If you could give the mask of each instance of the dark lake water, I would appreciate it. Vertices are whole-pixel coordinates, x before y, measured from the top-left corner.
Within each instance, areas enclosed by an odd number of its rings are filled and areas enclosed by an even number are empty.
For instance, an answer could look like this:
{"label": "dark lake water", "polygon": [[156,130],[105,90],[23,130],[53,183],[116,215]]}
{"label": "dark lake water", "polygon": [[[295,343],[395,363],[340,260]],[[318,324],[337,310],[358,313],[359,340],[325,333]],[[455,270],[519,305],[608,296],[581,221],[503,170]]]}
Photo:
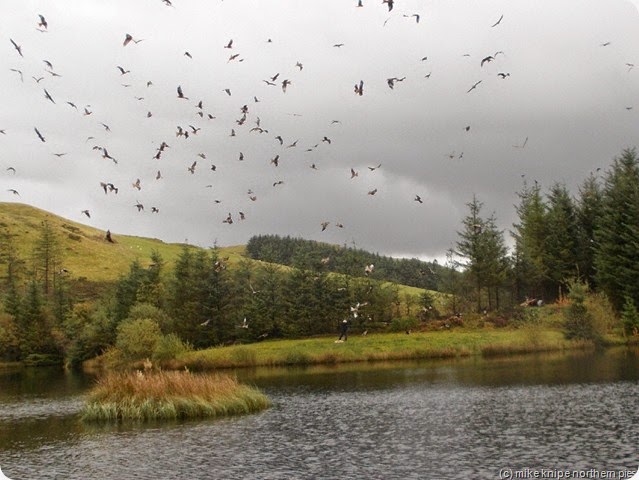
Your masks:
{"label": "dark lake water", "polygon": [[283,369],[261,369],[237,371],[238,378],[261,388],[273,401],[273,408],[255,415],[212,421],[177,422],[163,425],[92,427],[81,424],[76,415],[93,380],[90,376],[46,369],[0,370],[0,468],[11,479],[456,479],[498,479],[501,469],[551,469],[624,471],[635,470],[639,462],[639,350],[616,349],[603,352],[578,352],[490,359],[471,358],[458,360]]}

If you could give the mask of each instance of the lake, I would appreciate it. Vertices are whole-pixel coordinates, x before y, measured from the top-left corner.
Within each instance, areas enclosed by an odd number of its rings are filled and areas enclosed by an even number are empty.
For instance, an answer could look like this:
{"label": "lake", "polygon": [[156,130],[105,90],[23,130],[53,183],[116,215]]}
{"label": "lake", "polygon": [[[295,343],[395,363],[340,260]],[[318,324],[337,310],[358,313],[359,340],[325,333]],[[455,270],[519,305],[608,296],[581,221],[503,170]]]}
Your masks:
{"label": "lake", "polygon": [[639,465],[639,349],[617,348],[599,352],[572,352],[486,359],[481,358],[393,363],[377,363],[299,368],[261,368],[236,371],[239,380],[256,385],[273,400],[273,408],[258,414],[219,420],[177,422],[166,424],[98,426],[83,425],[76,416],[83,403],[83,395],[95,379],[89,375],[46,369],[0,370],[0,468],[10,479],[369,479],[495,479],[542,469],[630,472]]}

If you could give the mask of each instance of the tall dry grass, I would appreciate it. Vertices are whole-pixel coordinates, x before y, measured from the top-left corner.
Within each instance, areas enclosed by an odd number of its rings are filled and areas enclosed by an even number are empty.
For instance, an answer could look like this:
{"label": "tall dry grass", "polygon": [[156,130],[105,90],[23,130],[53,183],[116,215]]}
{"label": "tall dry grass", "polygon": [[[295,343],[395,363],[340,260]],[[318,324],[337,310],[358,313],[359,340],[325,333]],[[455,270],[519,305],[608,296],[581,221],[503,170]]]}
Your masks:
{"label": "tall dry grass", "polygon": [[214,417],[252,413],[270,407],[270,400],[256,389],[239,383],[232,376],[215,374],[195,374],[188,371],[150,372],[143,373],[138,371],[125,373],[110,373],[99,380],[88,396],[87,402],[82,412],[82,420],[87,421],[111,421],[128,420],[143,421]]}

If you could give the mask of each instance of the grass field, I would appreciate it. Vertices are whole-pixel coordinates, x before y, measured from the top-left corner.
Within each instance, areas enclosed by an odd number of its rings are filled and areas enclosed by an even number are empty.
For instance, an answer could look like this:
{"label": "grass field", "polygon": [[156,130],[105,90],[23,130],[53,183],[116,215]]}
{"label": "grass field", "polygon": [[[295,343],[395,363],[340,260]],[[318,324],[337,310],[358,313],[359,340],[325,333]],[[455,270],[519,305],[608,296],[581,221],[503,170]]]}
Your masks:
{"label": "grass field", "polygon": [[[566,340],[560,330],[536,327],[515,329],[487,329],[418,332],[409,334],[401,333],[390,333],[350,336],[346,342],[336,343],[337,336],[292,340],[277,340],[245,345],[219,347],[185,353],[165,366],[169,368],[207,369],[258,366],[329,364],[349,362],[434,358],[480,355],[488,356],[545,351],[554,351],[593,347],[592,343]],[[610,337],[608,343],[622,343],[621,339]]]}

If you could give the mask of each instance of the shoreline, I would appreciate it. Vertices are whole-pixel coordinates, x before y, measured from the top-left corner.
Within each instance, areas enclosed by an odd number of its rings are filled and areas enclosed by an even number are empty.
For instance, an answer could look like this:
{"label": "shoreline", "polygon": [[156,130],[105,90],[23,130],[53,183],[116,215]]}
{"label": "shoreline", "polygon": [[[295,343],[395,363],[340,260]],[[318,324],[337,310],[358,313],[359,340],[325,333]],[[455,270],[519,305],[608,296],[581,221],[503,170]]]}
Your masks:
{"label": "shoreline", "polygon": [[[489,330],[484,329],[474,330],[416,332],[409,334],[389,333],[352,336],[344,343],[337,343],[334,336],[294,340],[274,340],[242,345],[223,346],[185,353],[172,360],[158,364],[161,368],[171,370],[187,369],[198,371],[265,366],[279,366],[332,365],[345,363],[412,360],[478,356],[491,357],[518,355],[531,353],[602,348],[637,344],[636,340],[614,335],[607,335],[599,345],[591,341],[569,340],[565,339],[562,331],[553,329],[537,327],[533,328]],[[86,368],[108,368],[97,359],[86,363]]]}

